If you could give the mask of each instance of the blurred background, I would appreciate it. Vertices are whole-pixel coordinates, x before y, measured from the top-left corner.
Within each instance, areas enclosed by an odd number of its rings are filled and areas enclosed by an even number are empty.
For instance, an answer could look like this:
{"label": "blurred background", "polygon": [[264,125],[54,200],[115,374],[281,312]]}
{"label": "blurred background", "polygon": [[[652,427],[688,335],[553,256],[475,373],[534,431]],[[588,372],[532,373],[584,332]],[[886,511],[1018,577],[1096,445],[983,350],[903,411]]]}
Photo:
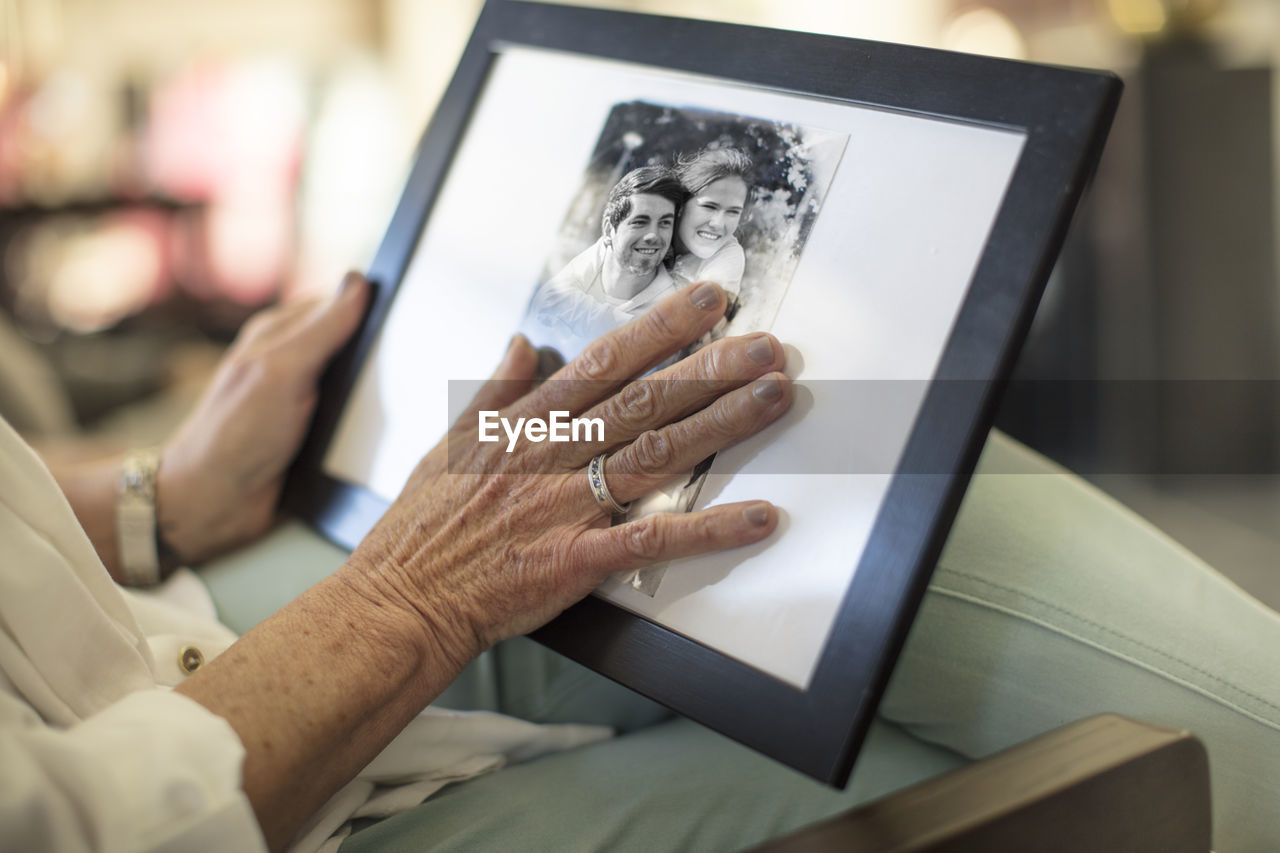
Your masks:
{"label": "blurred background", "polygon": [[[232,0],[198,5],[170,0],[0,0],[0,414],[50,452],[87,452],[162,439],[187,409],[225,345],[252,311],[299,292],[333,290],[346,269],[366,266],[391,214],[416,141],[446,84],[480,8],[478,0]],[[1274,606],[1280,607],[1280,295],[1277,283],[1277,91],[1273,69],[1280,59],[1280,3],[1270,0],[689,0],[600,0],[595,6],[836,34],[1116,71],[1127,89],[1105,156],[1046,294],[998,425],[1093,480]]]}

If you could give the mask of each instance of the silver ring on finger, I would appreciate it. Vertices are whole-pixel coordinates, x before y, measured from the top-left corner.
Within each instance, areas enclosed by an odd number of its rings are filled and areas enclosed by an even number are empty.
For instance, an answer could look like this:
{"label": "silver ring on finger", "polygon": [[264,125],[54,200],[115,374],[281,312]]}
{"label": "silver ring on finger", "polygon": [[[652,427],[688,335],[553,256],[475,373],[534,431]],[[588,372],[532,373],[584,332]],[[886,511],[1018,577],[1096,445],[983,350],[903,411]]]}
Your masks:
{"label": "silver ring on finger", "polygon": [[588,483],[593,496],[599,506],[607,513],[611,515],[625,515],[631,504],[621,505],[612,496],[607,485],[605,477],[605,462],[608,454],[600,454],[592,459],[587,468]]}

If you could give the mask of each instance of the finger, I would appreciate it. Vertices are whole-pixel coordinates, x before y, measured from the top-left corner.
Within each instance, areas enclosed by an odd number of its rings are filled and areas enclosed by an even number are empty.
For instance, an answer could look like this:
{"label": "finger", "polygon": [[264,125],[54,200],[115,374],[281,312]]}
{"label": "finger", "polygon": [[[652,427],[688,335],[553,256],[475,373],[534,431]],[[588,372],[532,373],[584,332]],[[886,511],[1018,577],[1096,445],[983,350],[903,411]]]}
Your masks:
{"label": "finger", "polygon": [[518,414],[539,415],[551,410],[562,410],[577,414],[610,395],[621,385],[667,359],[711,329],[723,313],[726,298],[719,287],[709,281],[689,286],[665,297],[649,312],[597,339],[535,391],[519,406]]}
{"label": "finger", "polygon": [[504,409],[527,393],[532,386],[536,373],[538,356],[537,352],[523,335],[516,335],[510,342],[502,360],[490,378],[483,384],[470,403],[455,423],[455,428],[468,428],[476,424],[479,411]]}
{"label": "finger", "polygon": [[233,344],[236,349],[251,349],[260,345],[270,346],[272,341],[298,324],[310,312],[315,310],[318,300],[311,298],[304,298],[282,303],[259,311],[250,316],[241,327]]}
{"label": "finger", "polygon": [[[616,447],[625,444],[648,431],[676,421],[711,404],[715,399],[760,377],[783,367],[785,355],[781,345],[772,335],[762,333],[752,336],[719,340],[678,363],[627,385],[612,397],[588,411],[583,418],[598,418],[606,424],[607,446]],[[567,444],[564,451],[565,459],[571,467],[579,467],[603,448],[578,444]]]}
{"label": "finger", "polygon": [[752,544],[766,538],[777,526],[778,514],[777,508],[763,500],[718,506],[692,513],[650,515],[621,525],[585,531],[578,540],[571,558],[578,565],[599,573],[600,577],[616,572],[636,569],[659,562]]}
{"label": "finger", "polygon": [[623,504],[649,493],[678,476],[687,472],[708,456],[759,432],[779,417],[790,407],[793,398],[790,382],[784,374],[774,372],[719,398],[711,405],[682,420],[656,430],[649,430],[610,456],[606,464],[606,482],[613,497]]}
{"label": "finger", "polygon": [[274,307],[257,313],[245,325],[246,329],[258,325],[257,338],[268,344],[292,344],[303,330],[313,327],[327,314],[352,287],[368,286],[359,272],[351,271],[346,274],[337,292],[328,296],[313,292],[295,294],[288,296]]}
{"label": "finger", "polygon": [[371,288],[364,276],[354,271],[345,276],[340,289],[332,298],[319,302],[312,311],[308,312],[294,331],[292,345],[303,367],[317,373],[353,334],[363,316]]}

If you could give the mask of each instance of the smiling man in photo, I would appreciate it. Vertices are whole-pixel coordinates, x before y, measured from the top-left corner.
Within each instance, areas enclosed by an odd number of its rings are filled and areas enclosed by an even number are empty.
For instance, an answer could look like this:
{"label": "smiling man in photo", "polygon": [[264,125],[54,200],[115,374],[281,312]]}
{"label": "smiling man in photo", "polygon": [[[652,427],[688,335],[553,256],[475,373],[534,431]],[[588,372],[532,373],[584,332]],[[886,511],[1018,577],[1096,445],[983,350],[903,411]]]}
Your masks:
{"label": "smiling man in photo", "polygon": [[556,331],[562,345],[557,348],[565,358],[571,357],[587,342],[641,314],[676,287],[664,264],[672,244],[677,214],[687,195],[673,169],[648,165],[634,170],[622,177],[609,193],[602,217],[602,236],[543,285],[535,296],[528,312],[529,320]]}

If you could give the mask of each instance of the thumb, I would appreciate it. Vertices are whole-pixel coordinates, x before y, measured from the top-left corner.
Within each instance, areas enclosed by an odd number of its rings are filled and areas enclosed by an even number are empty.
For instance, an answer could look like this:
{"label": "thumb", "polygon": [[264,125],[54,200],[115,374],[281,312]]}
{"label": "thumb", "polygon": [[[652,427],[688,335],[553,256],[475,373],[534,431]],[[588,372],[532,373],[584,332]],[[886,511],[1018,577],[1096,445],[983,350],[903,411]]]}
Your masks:
{"label": "thumb", "polygon": [[360,323],[372,288],[366,278],[358,272],[353,271],[346,274],[338,292],[331,298],[319,304],[298,331],[296,341],[300,353],[315,359],[317,371],[346,343]]}

